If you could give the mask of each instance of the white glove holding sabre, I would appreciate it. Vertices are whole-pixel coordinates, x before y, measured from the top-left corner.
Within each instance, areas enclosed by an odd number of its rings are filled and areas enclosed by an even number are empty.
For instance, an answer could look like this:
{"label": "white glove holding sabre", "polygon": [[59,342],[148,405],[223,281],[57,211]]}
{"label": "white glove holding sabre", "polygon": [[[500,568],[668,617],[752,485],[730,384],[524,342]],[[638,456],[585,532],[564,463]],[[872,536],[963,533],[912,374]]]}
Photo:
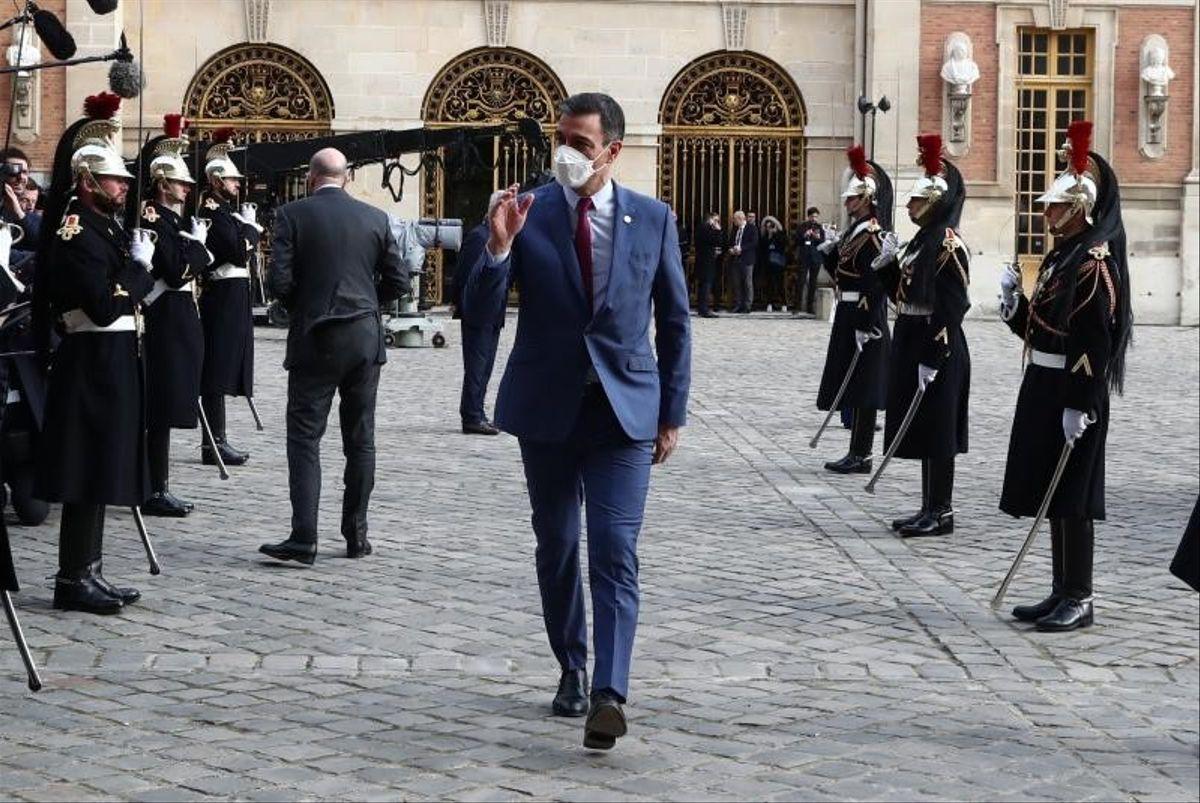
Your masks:
{"label": "white glove holding sabre", "polygon": [[155,245],[148,230],[138,228],[131,231],[130,253],[133,260],[144,267],[148,271],[152,269],[152,264]]}
{"label": "white glove holding sabre", "polygon": [[890,263],[904,246],[894,232],[888,231],[881,240],[881,249],[879,254],[872,260],[871,264],[872,270],[878,270]]}
{"label": "white glove holding sabre", "polygon": [[253,227],[261,233],[263,229],[256,221],[256,215],[257,205],[251,202],[241,204],[238,212],[233,213],[232,216],[245,224]]}
{"label": "white glove holding sabre", "polygon": [[918,364],[917,386],[919,390],[924,391],[935,380],[939,370],[932,368],[923,364]]}
{"label": "white glove holding sabre", "polygon": [[1063,413],[1062,422],[1064,437],[1067,443],[1073,444],[1085,431],[1088,426],[1094,423],[1096,419],[1084,412],[1073,408],[1066,408]]}
{"label": "white glove holding sabre", "polygon": [[182,235],[198,242],[203,245],[206,244],[207,237],[211,226],[210,222],[202,218],[197,217],[192,219],[192,224],[189,232],[181,232]]}
{"label": "white glove holding sabre", "polygon": [[1017,308],[1021,294],[1021,275],[1014,265],[1010,263],[1005,266],[1000,279],[1000,287],[1001,293],[1000,298],[1002,314],[1007,320]]}

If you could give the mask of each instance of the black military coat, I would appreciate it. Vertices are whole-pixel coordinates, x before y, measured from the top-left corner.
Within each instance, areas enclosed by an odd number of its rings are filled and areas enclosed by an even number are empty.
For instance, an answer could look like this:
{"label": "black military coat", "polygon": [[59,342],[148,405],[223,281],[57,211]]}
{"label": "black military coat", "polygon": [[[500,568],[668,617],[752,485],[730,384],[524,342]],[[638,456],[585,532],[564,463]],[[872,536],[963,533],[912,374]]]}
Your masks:
{"label": "black military coat", "polygon": [[[69,333],[60,322],[62,338],[51,362],[43,433],[38,455],[35,494],[46,501],[137,506],[150,496],[145,443],[144,381],[138,331]],[[38,279],[43,284],[54,320],[61,322],[63,314],[81,310],[96,326],[109,326],[129,315],[140,321],[139,303],[154,286],[150,274],[129,257],[126,234],[117,221],[91,211],[74,201],[60,223],[47,264],[40,265]]]}
{"label": "black military coat", "polygon": [[209,265],[210,256],[204,245],[181,234],[191,226],[172,210],[154,202],[146,202],[141,215],[141,226],[155,231],[158,237],[154,254],[152,275],[156,281],[152,300],[146,299],[144,344],[147,376],[147,415],[149,428],[196,428],[204,350],[204,337],[193,289],[195,281]]}
{"label": "black military coat", "polygon": [[1043,261],[1031,300],[1023,296],[1006,323],[1025,343],[1027,357],[1031,349],[1064,356],[1064,368],[1044,367],[1030,363],[1025,368],[1012,427],[1000,509],[1014,516],[1034,516],[1047,489],[1065,441],[1061,416],[1066,407],[1090,413],[1096,420],[1077,441],[1047,516],[1099,519],[1105,518],[1105,447],[1109,420],[1109,398],[1106,371],[1114,344],[1113,337],[1118,318],[1116,274],[1107,243],[1089,243],[1086,232],[1052,250]]}
{"label": "black military coat", "polygon": [[211,222],[206,245],[214,258],[204,277],[199,306],[204,334],[204,354],[201,387],[203,393],[242,396],[253,396],[253,328],[251,283],[248,278],[218,278],[222,267],[250,268],[252,255],[260,238],[259,230],[233,217],[235,209],[229,204],[210,196],[201,201],[197,215]]}
{"label": "black military coat", "polygon": [[[881,267],[877,275],[898,310],[889,360],[888,398],[885,431],[885,449],[890,446],[916,392],[918,364],[938,370],[934,383],[929,385],[906,436],[895,452],[896,458],[948,458],[968,450],[968,405],[970,382],[970,357],[961,322],[969,308],[969,251],[953,228],[934,232],[922,231],[898,258]],[[907,314],[927,310],[928,314]]]}
{"label": "black military coat", "polygon": [[[866,344],[840,405],[844,408],[883,409],[886,404],[886,359],[890,341],[884,288],[875,276],[870,264],[880,252],[880,238],[883,232],[876,220],[868,219],[855,224],[826,259],[825,266],[833,278],[841,299],[837,305],[817,401],[818,409],[829,410],[856,352],[855,330],[876,331],[882,336]],[[857,299],[849,300],[847,293],[859,295]]]}

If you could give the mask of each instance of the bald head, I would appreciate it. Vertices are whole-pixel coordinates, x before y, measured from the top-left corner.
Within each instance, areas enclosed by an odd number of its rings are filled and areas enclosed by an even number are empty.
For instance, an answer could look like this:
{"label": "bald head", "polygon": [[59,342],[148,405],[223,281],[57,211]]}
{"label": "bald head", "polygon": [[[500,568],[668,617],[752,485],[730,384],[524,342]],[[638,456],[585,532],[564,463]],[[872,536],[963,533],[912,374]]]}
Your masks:
{"label": "bald head", "polygon": [[344,187],[347,177],[347,161],[345,155],[335,148],[326,148],[317,152],[310,160],[308,175],[308,180],[310,192],[328,185]]}

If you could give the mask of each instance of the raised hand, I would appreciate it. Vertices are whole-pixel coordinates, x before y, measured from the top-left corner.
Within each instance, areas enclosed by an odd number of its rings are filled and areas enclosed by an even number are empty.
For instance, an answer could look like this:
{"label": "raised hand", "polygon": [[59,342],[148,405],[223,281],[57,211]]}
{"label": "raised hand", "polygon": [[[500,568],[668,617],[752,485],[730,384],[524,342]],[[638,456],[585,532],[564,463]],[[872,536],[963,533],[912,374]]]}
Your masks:
{"label": "raised hand", "polygon": [[489,215],[489,224],[490,234],[487,249],[494,256],[500,256],[510,251],[513,242],[525,225],[529,211],[534,201],[533,194],[518,196],[519,184],[513,184],[506,190]]}

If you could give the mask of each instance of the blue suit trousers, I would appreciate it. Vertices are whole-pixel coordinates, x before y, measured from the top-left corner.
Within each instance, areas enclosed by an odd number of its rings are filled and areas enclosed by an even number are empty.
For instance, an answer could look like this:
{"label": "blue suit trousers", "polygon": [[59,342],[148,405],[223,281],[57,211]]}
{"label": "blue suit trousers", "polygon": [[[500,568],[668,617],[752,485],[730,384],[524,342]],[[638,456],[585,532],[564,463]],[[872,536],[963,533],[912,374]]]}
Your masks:
{"label": "blue suit trousers", "polygon": [[494,366],[500,332],[500,327],[494,324],[475,326],[464,322],[461,327],[462,348],[464,372],[460,403],[460,414],[463,425],[476,424],[488,420],[485,411],[485,399],[488,385]]}
{"label": "blue suit trousers", "polygon": [[579,558],[581,506],[586,510],[589,578],[594,620],[592,690],[609,690],[625,701],[639,607],[637,544],[649,483],[654,441],[632,441],[622,429],[600,385],[588,385],[579,416],[567,440],[559,444],[520,439],[536,541],[536,564],[546,629],[552,649],[563,670],[587,669],[587,625]]}

